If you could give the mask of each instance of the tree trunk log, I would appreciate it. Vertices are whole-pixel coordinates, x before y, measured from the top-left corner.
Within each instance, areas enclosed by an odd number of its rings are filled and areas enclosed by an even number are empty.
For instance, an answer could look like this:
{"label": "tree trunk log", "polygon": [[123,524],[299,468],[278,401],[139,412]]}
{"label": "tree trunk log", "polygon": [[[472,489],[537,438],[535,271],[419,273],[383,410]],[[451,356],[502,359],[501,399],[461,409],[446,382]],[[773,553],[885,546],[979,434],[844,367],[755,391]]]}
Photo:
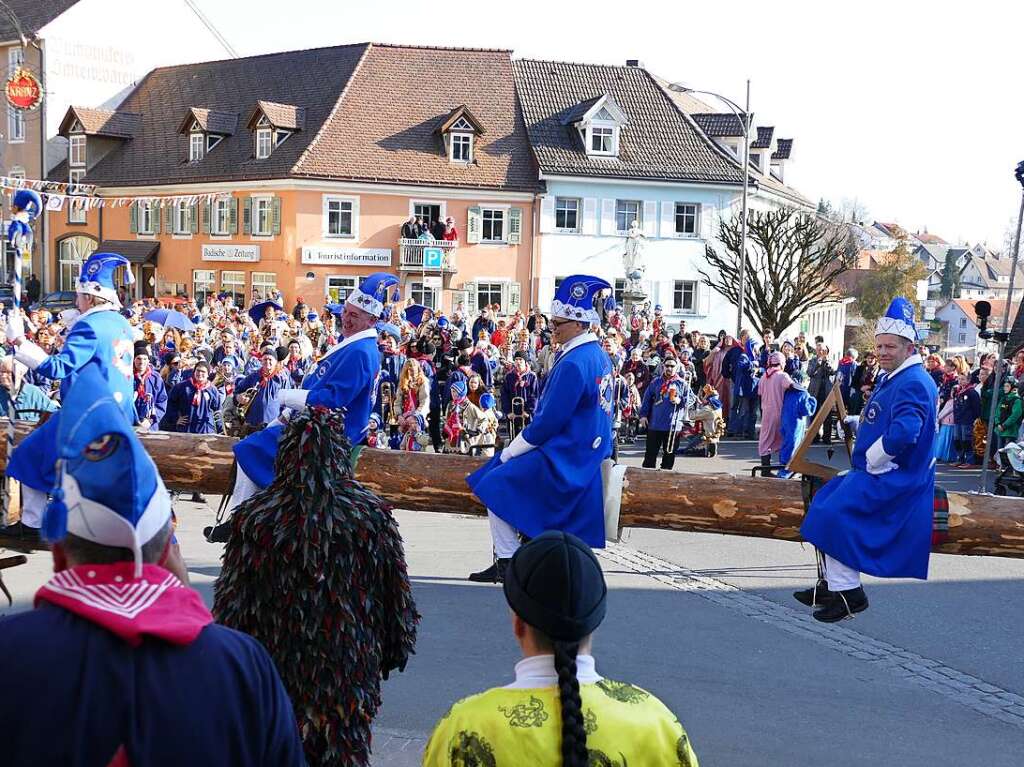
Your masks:
{"label": "tree trunk log", "polygon": [[[626,470],[620,518],[621,526],[739,535],[797,541],[804,512],[799,481],[753,478],[738,475],[665,472],[630,467]],[[467,488],[465,477],[485,462],[481,459],[429,453],[363,449],[356,473],[359,481],[400,509],[483,516],[486,510]],[[1024,499],[949,492],[950,533],[932,549],[942,553],[1024,558]],[[173,490],[219,494],[227,493],[235,439],[223,436],[150,432],[139,436],[157,465],[166,486]],[[30,431],[30,425],[19,423],[16,430],[19,441]],[[0,439],[0,467],[6,466],[6,447]],[[6,419],[0,419],[0,430],[6,426]]]}

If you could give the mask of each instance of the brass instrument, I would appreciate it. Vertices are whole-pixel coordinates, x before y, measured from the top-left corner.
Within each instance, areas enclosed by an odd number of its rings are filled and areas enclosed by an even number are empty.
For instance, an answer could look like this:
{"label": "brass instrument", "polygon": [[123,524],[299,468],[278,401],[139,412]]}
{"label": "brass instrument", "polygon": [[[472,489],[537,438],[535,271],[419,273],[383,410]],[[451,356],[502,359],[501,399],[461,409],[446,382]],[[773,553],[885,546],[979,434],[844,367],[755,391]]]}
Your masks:
{"label": "brass instrument", "polygon": [[245,421],[249,410],[254,402],[255,396],[258,391],[259,386],[253,386],[239,394],[235,394],[236,398],[239,396],[247,397],[247,401],[243,404],[238,406],[237,409],[241,420]]}
{"label": "brass instrument", "polygon": [[529,421],[529,416],[525,410],[525,398],[516,396],[511,399],[511,413],[508,414],[509,426],[510,440],[514,440],[525,428]]}
{"label": "brass instrument", "polygon": [[381,383],[380,388],[380,408],[381,422],[387,427],[389,434],[394,432],[398,425],[398,422],[394,407],[394,388],[392,382],[386,381]]}

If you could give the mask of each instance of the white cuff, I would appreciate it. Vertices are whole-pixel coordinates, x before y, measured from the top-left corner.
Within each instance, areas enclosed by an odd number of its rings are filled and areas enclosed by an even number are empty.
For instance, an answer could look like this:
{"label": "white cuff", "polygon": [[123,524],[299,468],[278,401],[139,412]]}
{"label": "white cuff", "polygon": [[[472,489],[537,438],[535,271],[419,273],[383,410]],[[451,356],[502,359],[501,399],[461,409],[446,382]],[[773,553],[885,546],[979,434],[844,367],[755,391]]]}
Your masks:
{"label": "white cuff", "polygon": [[503,463],[508,461],[509,459],[517,457],[534,450],[537,446],[533,445],[526,441],[521,432],[509,445],[502,450],[501,459]]}
{"label": "white cuff", "polygon": [[309,390],[291,389],[286,389],[281,392],[279,396],[279,402],[281,406],[290,408],[294,410],[301,410],[305,408],[307,398],[309,394]]}
{"label": "white cuff", "polygon": [[860,422],[860,416],[854,415],[849,415],[843,420],[847,427],[852,428],[855,432],[859,426]]}
{"label": "white cuff", "polygon": [[15,356],[16,360],[26,365],[29,369],[34,370],[39,367],[42,363],[48,359],[50,355],[32,341],[24,340],[17,348]]}
{"label": "white cuff", "polygon": [[897,468],[897,466],[892,460],[895,456],[886,453],[883,446],[883,438],[879,437],[865,452],[866,466],[868,473],[877,475],[882,474]]}

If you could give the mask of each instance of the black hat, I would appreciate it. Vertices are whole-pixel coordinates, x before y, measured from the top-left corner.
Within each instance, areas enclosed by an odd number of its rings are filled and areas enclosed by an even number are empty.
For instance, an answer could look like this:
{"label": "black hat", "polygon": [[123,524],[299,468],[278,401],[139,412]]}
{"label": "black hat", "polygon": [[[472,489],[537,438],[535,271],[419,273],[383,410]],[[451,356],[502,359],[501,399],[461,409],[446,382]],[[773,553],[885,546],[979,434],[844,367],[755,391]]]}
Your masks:
{"label": "black hat", "polygon": [[522,359],[528,361],[526,353],[521,350],[519,350],[513,353],[513,360]]}
{"label": "black hat", "polygon": [[600,565],[590,548],[576,536],[560,531],[546,531],[519,548],[509,563],[504,583],[504,591],[508,604],[521,619],[554,641],[577,642],[591,634],[605,617],[607,588]]}
{"label": "black hat", "polygon": [[289,356],[289,350],[287,346],[278,346],[276,349],[276,357],[279,362],[286,360]]}
{"label": "black hat", "polygon": [[213,355],[213,351],[207,348],[197,348],[196,351],[196,355],[202,359],[208,366],[212,364],[214,353]]}
{"label": "black hat", "polygon": [[475,342],[468,336],[462,336],[456,344],[456,348],[460,350],[473,348]]}
{"label": "black hat", "polygon": [[150,352],[149,345],[146,341],[136,341],[134,344],[134,356],[150,356]]}
{"label": "black hat", "polygon": [[416,344],[416,351],[420,354],[426,356],[433,356],[436,350],[433,344],[426,338],[420,338]]}

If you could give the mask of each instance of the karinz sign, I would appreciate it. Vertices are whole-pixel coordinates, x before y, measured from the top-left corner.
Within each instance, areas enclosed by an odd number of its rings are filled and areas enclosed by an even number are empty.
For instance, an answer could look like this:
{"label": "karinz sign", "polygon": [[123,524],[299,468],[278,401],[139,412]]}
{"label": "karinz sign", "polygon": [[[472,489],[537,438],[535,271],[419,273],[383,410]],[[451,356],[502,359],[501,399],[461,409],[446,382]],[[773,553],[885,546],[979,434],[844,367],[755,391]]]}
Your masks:
{"label": "karinz sign", "polygon": [[40,81],[32,72],[23,68],[18,68],[8,78],[5,85],[5,93],[8,104],[13,108],[20,110],[34,110],[39,106],[42,100],[42,89]]}

